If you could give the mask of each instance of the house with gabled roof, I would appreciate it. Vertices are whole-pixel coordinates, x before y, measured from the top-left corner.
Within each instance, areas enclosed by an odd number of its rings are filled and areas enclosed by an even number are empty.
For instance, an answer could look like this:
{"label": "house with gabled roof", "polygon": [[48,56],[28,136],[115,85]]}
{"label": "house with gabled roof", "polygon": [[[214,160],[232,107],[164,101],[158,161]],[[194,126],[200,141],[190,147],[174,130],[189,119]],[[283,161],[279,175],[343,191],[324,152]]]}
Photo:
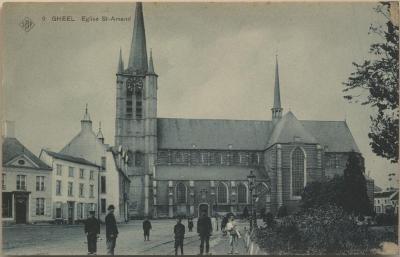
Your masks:
{"label": "house with gabled roof", "polygon": [[51,173],[52,168],[40,159],[28,149],[16,138],[15,133],[14,122],[7,121],[5,125],[5,134],[2,143],[2,220],[6,223],[14,223],[21,224],[41,222],[47,222],[52,220],[52,215],[51,208],[52,204],[51,199],[51,190],[52,186]]}

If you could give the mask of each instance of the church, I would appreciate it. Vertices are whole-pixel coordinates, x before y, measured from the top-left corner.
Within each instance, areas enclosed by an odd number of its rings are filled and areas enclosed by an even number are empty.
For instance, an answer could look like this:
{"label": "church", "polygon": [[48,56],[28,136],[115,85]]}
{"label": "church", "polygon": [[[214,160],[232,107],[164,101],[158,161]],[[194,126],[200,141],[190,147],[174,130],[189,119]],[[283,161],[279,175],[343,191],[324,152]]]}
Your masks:
{"label": "church", "polygon": [[[209,215],[232,213],[242,213],[245,207],[249,208],[251,202],[250,189],[256,190],[257,198],[254,205],[258,213],[262,211],[276,213],[281,206],[285,206],[290,213],[298,207],[302,192],[307,183],[320,180],[338,174],[343,174],[348,154],[353,151],[361,153],[345,121],[298,120],[293,112],[284,113],[281,104],[278,63],[276,59],[274,94],[273,104],[271,104],[272,120],[236,120],[163,118],[157,117],[157,102],[158,76],[155,69],[151,52],[148,59],[142,3],[136,5],[132,39],[128,62],[125,66],[121,52],[116,77],[116,94],[115,149],[124,149],[128,157],[127,174],[130,180],[129,199],[129,217],[149,216],[154,218],[173,217],[178,215],[198,217],[200,211],[207,211]],[[255,184],[249,185],[247,177],[251,173],[255,175]]]}

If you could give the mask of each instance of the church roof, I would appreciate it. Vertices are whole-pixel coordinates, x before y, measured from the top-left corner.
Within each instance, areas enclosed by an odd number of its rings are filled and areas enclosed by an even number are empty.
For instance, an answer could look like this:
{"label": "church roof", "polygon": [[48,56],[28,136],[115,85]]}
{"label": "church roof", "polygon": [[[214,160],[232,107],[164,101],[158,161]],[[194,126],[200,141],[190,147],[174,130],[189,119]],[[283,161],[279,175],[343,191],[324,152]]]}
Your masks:
{"label": "church roof", "polygon": [[45,169],[49,170],[53,169],[41,160],[23,145],[18,139],[14,138],[3,138],[2,149],[2,162],[3,166],[7,166],[7,164],[15,158],[19,156],[24,155],[28,157],[38,168],[39,169]]}
{"label": "church roof", "polygon": [[268,175],[263,167],[259,168],[249,167],[227,166],[184,166],[173,165],[169,166],[157,166],[156,171],[155,180],[205,180],[209,181],[210,179],[217,180],[247,180],[247,176],[250,172],[250,170],[254,170],[254,175],[256,175],[257,179],[264,180],[268,180]]}
{"label": "church roof", "polygon": [[305,120],[301,122],[306,130],[310,132],[317,140],[319,144],[323,147],[328,147],[324,151],[331,152],[349,152],[353,151],[360,153],[360,151],[354,139],[352,134],[345,121],[315,121]]}
{"label": "church roof", "polygon": [[163,118],[157,118],[158,134],[158,147],[172,149],[192,149],[194,144],[199,149],[213,149],[250,150],[263,150],[271,132],[272,128],[272,124],[270,121],[228,120],[196,119],[185,119]]}
{"label": "church roof", "polygon": [[267,147],[271,146],[277,143],[286,143],[295,142],[310,143],[317,143],[317,140],[305,129],[303,125],[295,116],[291,111],[287,112],[277,123],[270,137],[268,142]]}
{"label": "church roof", "polygon": [[349,152],[353,150],[356,152],[360,152],[354,139],[345,121],[320,121],[298,120],[289,116],[287,124],[293,126],[284,131],[275,131],[274,140],[269,140],[272,136],[274,128],[272,121],[242,120],[197,119],[161,118],[157,118],[158,140],[158,147],[161,149],[193,149],[194,144],[197,149],[224,150],[266,150],[269,141],[281,141],[277,139],[294,139],[289,135],[295,132],[306,141],[320,144],[328,152]]}

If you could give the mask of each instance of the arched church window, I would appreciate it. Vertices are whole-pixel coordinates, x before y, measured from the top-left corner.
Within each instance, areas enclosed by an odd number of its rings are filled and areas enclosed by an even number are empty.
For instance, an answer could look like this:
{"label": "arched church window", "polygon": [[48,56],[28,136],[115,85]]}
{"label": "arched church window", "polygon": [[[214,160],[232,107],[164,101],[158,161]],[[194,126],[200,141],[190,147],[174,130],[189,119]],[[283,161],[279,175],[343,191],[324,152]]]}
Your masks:
{"label": "arched church window", "polygon": [[243,184],[239,184],[237,188],[238,190],[238,203],[247,203],[247,189],[245,185]]}
{"label": "arched church window", "polygon": [[228,190],[227,185],[221,182],[221,183],[218,184],[217,191],[217,202],[220,203],[227,203],[228,199]]}
{"label": "arched church window", "polygon": [[135,166],[143,166],[144,162],[144,158],[143,153],[142,153],[138,151],[136,152],[135,153]]}
{"label": "arched church window", "polygon": [[291,180],[292,196],[301,196],[301,194],[304,188],[305,183],[304,179],[305,175],[305,155],[302,149],[298,147],[293,150],[291,160]]}
{"label": "arched church window", "polygon": [[187,190],[186,186],[182,183],[178,183],[176,187],[176,200],[178,204],[185,204],[187,201]]}

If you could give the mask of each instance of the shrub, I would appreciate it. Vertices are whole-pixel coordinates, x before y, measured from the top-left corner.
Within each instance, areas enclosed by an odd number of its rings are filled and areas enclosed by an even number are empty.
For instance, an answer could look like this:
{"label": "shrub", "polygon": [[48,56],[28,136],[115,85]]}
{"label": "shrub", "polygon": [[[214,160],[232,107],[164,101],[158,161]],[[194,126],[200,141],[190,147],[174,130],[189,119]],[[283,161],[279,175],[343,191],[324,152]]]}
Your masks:
{"label": "shrub", "polygon": [[255,238],[260,247],[265,249],[269,254],[316,254],[320,255],[333,254],[368,254],[372,248],[377,248],[380,242],[381,242],[374,233],[370,233],[367,226],[361,226],[357,225],[354,217],[348,215],[342,208],[335,206],[327,206],[313,209],[312,209],[293,215],[282,218],[281,222],[275,226],[263,228],[256,231]]}

